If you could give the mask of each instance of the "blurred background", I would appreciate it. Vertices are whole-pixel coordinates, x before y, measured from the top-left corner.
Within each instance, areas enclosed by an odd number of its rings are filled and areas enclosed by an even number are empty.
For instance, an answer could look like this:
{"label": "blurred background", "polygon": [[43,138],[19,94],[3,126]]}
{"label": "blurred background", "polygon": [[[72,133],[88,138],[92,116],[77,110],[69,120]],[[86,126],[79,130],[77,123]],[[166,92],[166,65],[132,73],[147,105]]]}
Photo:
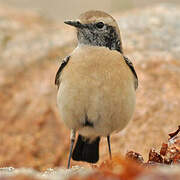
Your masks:
{"label": "blurred background", "polygon": [[[110,13],[117,21],[120,28],[125,55],[129,57],[133,63],[137,72],[139,79],[139,87],[137,91],[137,104],[133,119],[124,131],[112,136],[112,154],[124,154],[129,150],[133,150],[142,154],[146,161],[149,151],[152,147],[158,149],[162,143],[167,141],[168,133],[175,131],[180,123],[180,79],[180,0],[101,0],[103,1],[93,0],[88,1],[82,0],[71,1],[65,0],[0,0],[0,167],[5,167],[9,166],[18,167],[32,167],[38,170],[42,170],[59,166],[66,166],[69,149],[69,130],[64,126],[57,108],[56,101],[57,89],[54,84],[55,75],[63,58],[69,54],[75,48],[77,43],[74,29],[63,24],[64,19],[73,19],[78,17],[80,13],[90,9],[96,9],[103,10]],[[100,148],[100,159],[99,163],[108,158],[108,152],[106,140],[103,138]],[[72,162],[74,166],[78,162]]]}
{"label": "blurred background", "polygon": [[168,2],[180,4],[180,0],[126,0],[99,0],[101,1],[93,0],[89,1],[79,0],[74,1],[66,0],[38,0],[34,1],[30,0],[0,0],[0,2],[9,5],[9,6],[18,8],[20,10],[28,10],[37,12],[43,16],[44,16],[58,20],[63,21],[61,20],[74,17],[78,17],[79,14],[85,11],[93,9],[102,10],[103,10],[109,13],[116,12],[121,12],[126,11],[130,9],[137,8],[142,8],[151,5],[159,3],[163,3]]}

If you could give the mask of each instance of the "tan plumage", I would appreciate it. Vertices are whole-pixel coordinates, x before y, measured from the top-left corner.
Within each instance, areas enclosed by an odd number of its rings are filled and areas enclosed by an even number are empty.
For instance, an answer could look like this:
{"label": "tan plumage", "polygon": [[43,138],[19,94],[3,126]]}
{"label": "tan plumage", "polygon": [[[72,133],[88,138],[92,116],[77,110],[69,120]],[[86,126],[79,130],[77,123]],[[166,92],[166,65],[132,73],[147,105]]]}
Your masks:
{"label": "tan plumage", "polygon": [[[60,111],[61,117],[69,128],[78,130],[83,136],[91,137],[106,136],[110,134],[114,131],[123,129],[130,119],[134,110],[135,100],[134,78],[131,71],[125,62],[122,55],[115,51],[111,51],[104,47],[94,47],[83,45],[75,49],[68,64],[61,74],[61,84],[58,93],[58,106]],[[87,114],[89,120],[95,124],[95,128],[87,127],[81,127],[84,121],[85,113]]]}
{"label": "tan plumage", "polygon": [[97,162],[99,157],[98,152],[99,141],[101,136],[108,137],[108,144],[110,149],[109,135],[114,132],[120,131],[127,125],[133,114],[135,106],[135,92],[138,82],[136,73],[132,64],[123,54],[119,28],[115,20],[109,14],[99,11],[89,11],[79,16],[78,21],[68,21],[64,23],[77,27],[78,47],[62,63],[57,73],[55,81],[59,88],[58,91],[57,102],[61,117],[68,128],[72,130],[71,142],[71,148],[68,165],[69,167],[75,134],[76,130],[80,134],[74,150],[74,155],[72,159],[90,162]]}

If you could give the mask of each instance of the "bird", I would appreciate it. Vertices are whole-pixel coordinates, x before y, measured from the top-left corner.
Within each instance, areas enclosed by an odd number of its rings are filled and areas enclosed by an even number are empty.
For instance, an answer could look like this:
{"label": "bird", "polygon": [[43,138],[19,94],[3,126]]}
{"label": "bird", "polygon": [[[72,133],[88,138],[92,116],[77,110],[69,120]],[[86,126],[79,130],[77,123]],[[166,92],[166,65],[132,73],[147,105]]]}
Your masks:
{"label": "bird", "polygon": [[[99,159],[99,145],[101,137],[106,137],[107,139],[110,160],[112,157],[110,139],[110,134],[118,132],[125,128],[132,117],[134,112],[136,101],[136,90],[138,87],[138,78],[134,67],[130,59],[124,55],[119,27],[116,21],[112,16],[105,12],[97,10],[91,10],[81,14],[77,20],[71,20],[63,22],[66,24],[72,26],[76,29],[77,37],[77,47],[67,56],[63,59],[57,72],[55,78],[55,83],[58,87],[57,98],[57,105],[62,120],[71,131],[70,138],[70,149],[67,168],[70,168],[71,159],[78,161],[82,161],[90,163],[96,163]],[[76,134],[78,133],[77,141],[76,138]]]}

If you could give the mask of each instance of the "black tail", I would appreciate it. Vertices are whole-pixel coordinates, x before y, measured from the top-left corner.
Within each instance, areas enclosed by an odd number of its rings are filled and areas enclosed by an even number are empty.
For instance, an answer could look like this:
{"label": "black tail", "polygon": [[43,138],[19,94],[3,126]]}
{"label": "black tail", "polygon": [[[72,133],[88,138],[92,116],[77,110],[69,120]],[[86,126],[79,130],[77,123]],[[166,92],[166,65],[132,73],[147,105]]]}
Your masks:
{"label": "black tail", "polygon": [[96,163],[99,159],[99,147],[100,137],[98,137],[93,141],[92,142],[87,139],[86,139],[80,135],[79,135],[77,140],[76,145],[73,151],[72,158],[73,160],[80,161],[85,161],[91,163]]}

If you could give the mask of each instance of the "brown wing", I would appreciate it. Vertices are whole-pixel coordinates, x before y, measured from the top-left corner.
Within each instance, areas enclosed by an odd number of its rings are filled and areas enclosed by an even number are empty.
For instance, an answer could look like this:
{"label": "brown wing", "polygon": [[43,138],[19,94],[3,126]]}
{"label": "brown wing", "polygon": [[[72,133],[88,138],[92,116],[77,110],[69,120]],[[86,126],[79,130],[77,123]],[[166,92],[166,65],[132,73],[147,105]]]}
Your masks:
{"label": "brown wing", "polygon": [[124,55],[124,59],[126,63],[129,67],[134,75],[135,79],[135,89],[139,88],[138,87],[138,77],[135,70],[133,65],[131,61],[126,57]]}
{"label": "brown wing", "polygon": [[60,81],[60,76],[63,69],[67,64],[70,58],[70,56],[68,56],[64,59],[63,60],[56,74],[55,79],[55,85],[59,86],[58,87],[59,89]]}

